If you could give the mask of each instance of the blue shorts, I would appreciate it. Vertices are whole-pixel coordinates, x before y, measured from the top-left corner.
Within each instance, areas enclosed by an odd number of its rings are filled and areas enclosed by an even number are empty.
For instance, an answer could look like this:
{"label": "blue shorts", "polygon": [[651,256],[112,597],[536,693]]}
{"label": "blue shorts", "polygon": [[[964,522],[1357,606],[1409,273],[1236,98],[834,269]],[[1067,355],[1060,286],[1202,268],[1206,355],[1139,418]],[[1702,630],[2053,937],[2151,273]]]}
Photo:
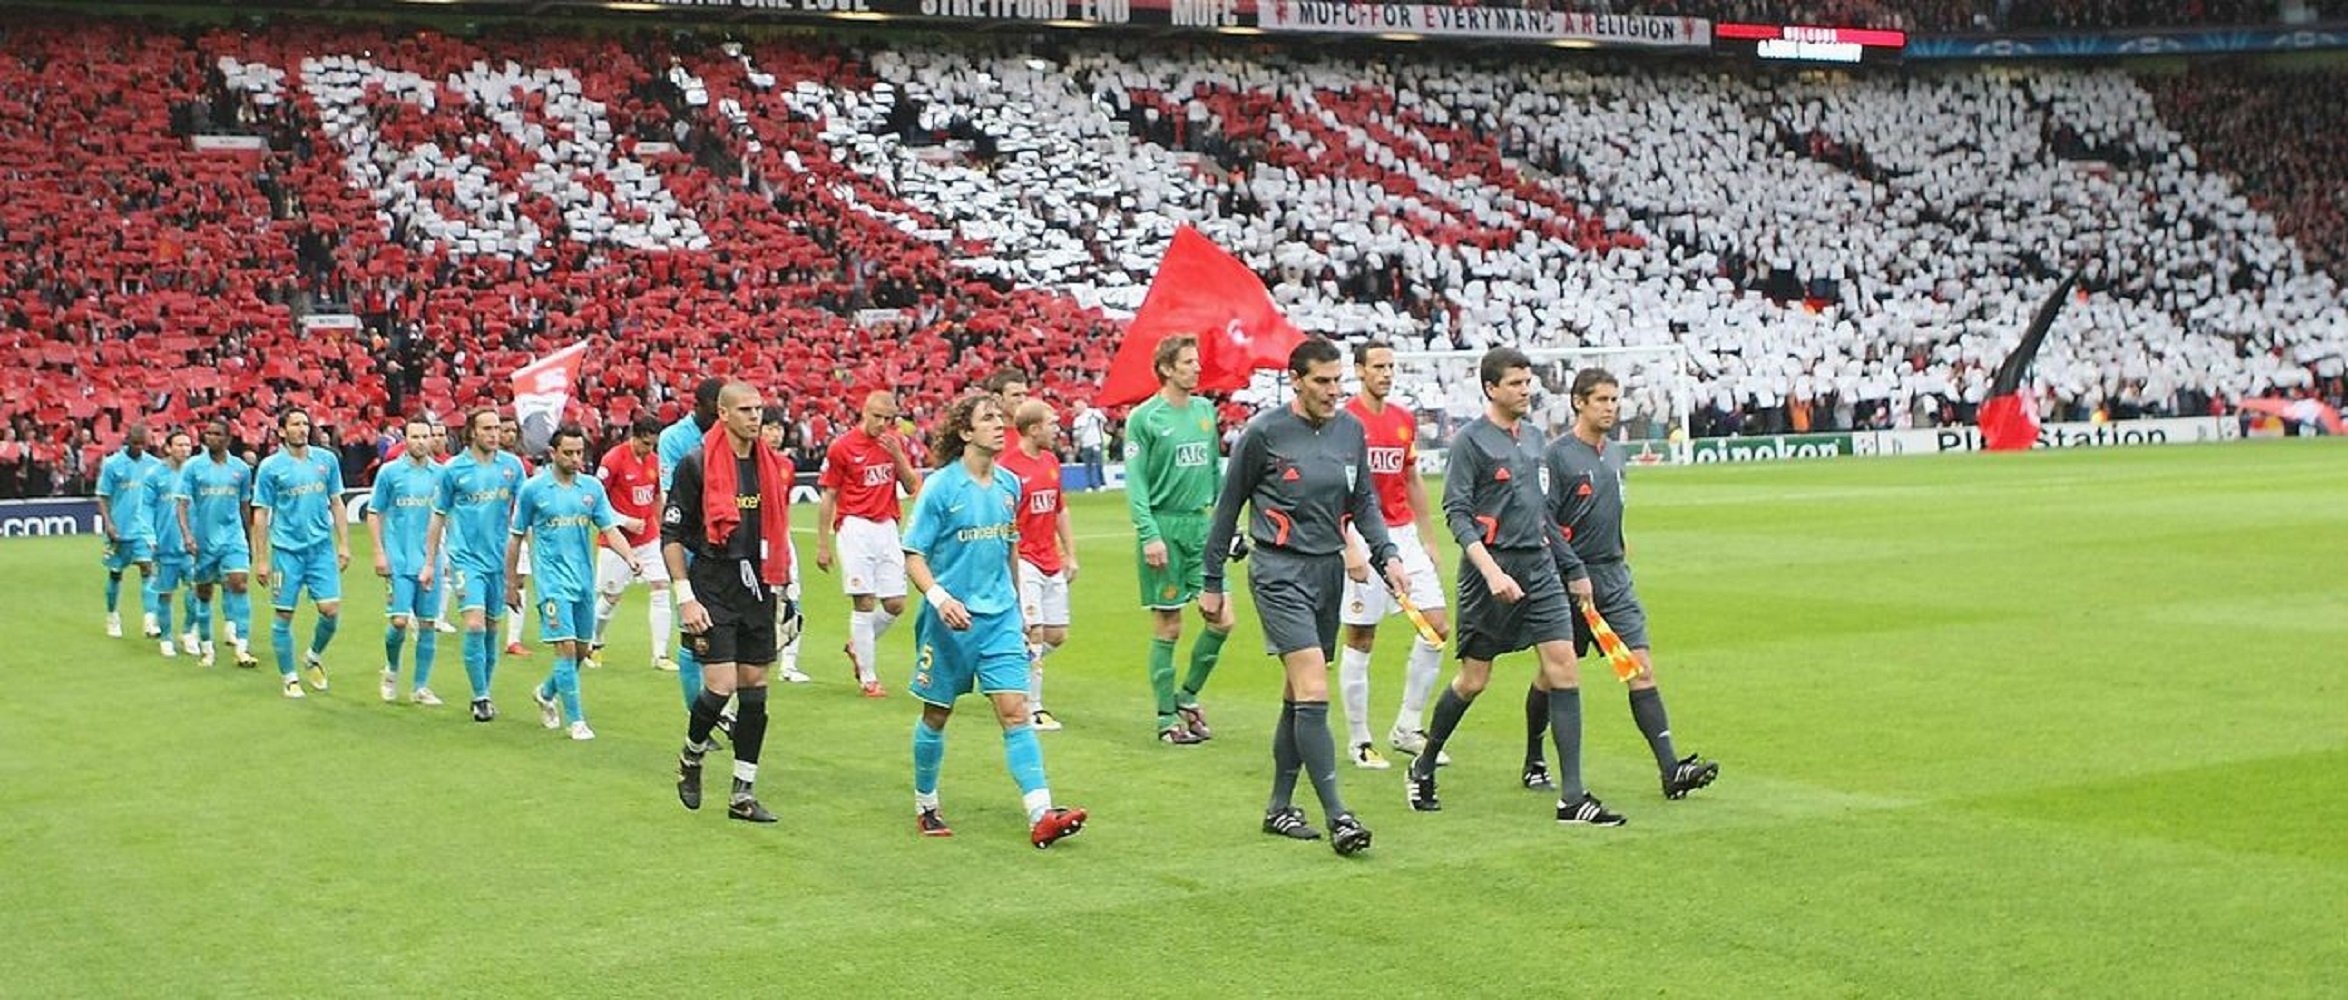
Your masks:
{"label": "blue shorts", "polygon": [[447,574],[446,592],[456,595],[458,612],[482,611],[490,619],[503,617],[505,581],[503,571],[480,573],[452,566]]}
{"label": "blue shorts", "polygon": [[152,589],[160,593],[168,593],[176,590],[185,583],[192,579],[193,561],[184,555],[184,549],[178,558],[157,559]]}
{"label": "blue shorts", "polygon": [[118,540],[109,540],[104,543],[102,559],[105,568],[111,573],[119,573],[133,565],[152,564],[155,559],[155,542],[151,539],[128,537]]}
{"label": "blue shorts", "polygon": [[250,574],[250,549],[246,544],[225,547],[215,546],[201,548],[193,564],[192,579],[198,583],[219,583],[231,574]]}
{"label": "blue shorts", "polygon": [[541,643],[578,642],[593,642],[597,601],[593,594],[575,598],[549,598],[542,596],[537,606],[541,620]]}
{"label": "blue shorts", "polygon": [[306,591],[313,603],[339,602],[342,596],[340,571],[335,550],[331,545],[320,545],[306,550],[280,550],[272,553],[272,606],[278,611],[292,611],[297,607],[302,593]]}
{"label": "blue shorts", "polygon": [[436,578],[434,586],[429,589],[422,587],[418,577],[394,574],[389,580],[386,607],[387,617],[405,617],[422,619],[428,621],[437,619],[441,610],[443,592],[440,581]]}
{"label": "blue shorts", "polygon": [[953,631],[925,604],[917,619],[915,633],[917,660],[910,691],[923,702],[949,708],[958,697],[976,690],[981,694],[1024,693],[1028,688],[1029,656],[1017,609],[989,615],[974,615],[970,629]]}

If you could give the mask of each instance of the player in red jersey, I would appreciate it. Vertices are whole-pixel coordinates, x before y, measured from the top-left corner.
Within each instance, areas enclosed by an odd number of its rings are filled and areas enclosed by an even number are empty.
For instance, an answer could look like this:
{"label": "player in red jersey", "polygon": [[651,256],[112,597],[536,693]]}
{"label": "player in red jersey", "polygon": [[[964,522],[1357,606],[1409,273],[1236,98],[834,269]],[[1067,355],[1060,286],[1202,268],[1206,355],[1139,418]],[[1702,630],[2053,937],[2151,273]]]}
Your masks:
{"label": "player in red jersey", "polygon": [[[846,649],[865,697],[880,698],[886,694],[879,681],[875,656],[878,642],[904,611],[906,590],[905,565],[898,522],[900,511],[898,488],[917,494],[922,480],[895,428],[900,414],[895,394],[881,389],[864,398],[858,425],[831,442],[818,482],[822,490],[817,523],[817,567],[828,574],[838,564],[843,590],[852,600],[850,639]],[[836,557],[833,537],[840,537]]]}
{"label": "player in red jersey", "polygon": [[[1352,357],[1362,389],[1345,407],[1365,428],[1371,483],[1386,524],[1409,577],[1408,596],[1443,639],[1449,636],[1444,590],[1437,568],[1432,509],[1416,467],[1417,424],[1414,413],[1388,399],[1396,375],[1394,352],[1384,341],[1371,340],[1355,345]],[[1369,670],[1378,624],[1401,606],[1368,569],[1366,549],[1349,528],[1348,582],[1340,614],[1346,633],[1338,674],[1348,724],[1351,759],[1358,768],[1382,769],[1390,766],[1373,745],[1368,720]],[[1408,655],[1404,699],[1388,741],[1394,749],[1414,756],[1424,747],[1423,714],[1440,672],[1443,647],[1419,637]]]}
{"label": "player in red jersey", "polygon": [[631,582],[641,580],[652,593],[649,616],[652,667],[672,672],[678,668],[668,657],[668,643],[673,630],[673,611],[667,593],[670,583],[658,541],[658,515],[663,503],[655,445],[663,425],[649,414],[633,420],[628,439],[610,448],[601,458],[596,474],[613,509],[623,518],[642,521],[640,528],[625,533],[631,550],[625,553],[603,545],[598,551],[596,620],[593,647],[587,666],[597,665],[610,621]]}
{"label": "player in red jersey", "polygon": [[1079,569],[1063,492],[1061,464],[1053,449],[1058,435],[1057,413],[1046,403],[1031,399],[1021,404],[1015,416],[1016,444],[998,455],[997,466],[1013,475],[1021,483],[1021,502],[1017,518],[1020,598],[1030,654],[1028,697],[1031,723],[1039,731],[1058,731],[1063,724],[1043,707],[1043,660],[1067,640],[1070,612],[1069,589]]}

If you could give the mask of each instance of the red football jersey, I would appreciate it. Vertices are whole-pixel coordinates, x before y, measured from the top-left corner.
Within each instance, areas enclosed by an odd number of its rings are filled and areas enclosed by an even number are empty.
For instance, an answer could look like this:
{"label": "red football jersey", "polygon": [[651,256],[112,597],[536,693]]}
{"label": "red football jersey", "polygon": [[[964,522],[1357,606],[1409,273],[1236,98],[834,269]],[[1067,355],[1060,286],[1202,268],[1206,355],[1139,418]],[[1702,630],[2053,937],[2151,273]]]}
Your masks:
{"label": "red football jersey", "polygon": [[654,452],[638,456],[628,443],[613,446],[602,458],[595,475],[603,483],[610,506],[620,515],[639,519],[645,523],[637,530],[625,533],[631,545],[642,546],[658,538],[658,528],[655,504],[659,494],[658,459]]}
{"label": "red football jersey", "polygon": [[1048,450],[1031,459],[1015,444],[997,457],[998,467],[1019,479],[1021,489],[1021,506],[1015,522],[1020,535],[1018,556],[1047,574],[1060,572],[1064,564],[1058,540],[1059,517],[1064,508],[1060,460]]}
{"label": "red football jersey", "polygon": [[1393,527],[1411,524],[1416,519],[1408,501],[1407,484],[1410,477],[1416,475],[1416,449],[1417,427],[1414,415],[1403,407],[1388,401],[1381,412],[1372,413],[1360,395],[1347,401],[1346,409],[1365,427],[1370,480],[1387,525]]}
{"label": "red football jersey", "polygon": [[840,495],[834,518],[834,529],[849,515],[877,522],[897,520],[900,514],[895,461],[879,441],[857,427],[835,439],[828,449],[819,480],[821,488],[836,489]]}

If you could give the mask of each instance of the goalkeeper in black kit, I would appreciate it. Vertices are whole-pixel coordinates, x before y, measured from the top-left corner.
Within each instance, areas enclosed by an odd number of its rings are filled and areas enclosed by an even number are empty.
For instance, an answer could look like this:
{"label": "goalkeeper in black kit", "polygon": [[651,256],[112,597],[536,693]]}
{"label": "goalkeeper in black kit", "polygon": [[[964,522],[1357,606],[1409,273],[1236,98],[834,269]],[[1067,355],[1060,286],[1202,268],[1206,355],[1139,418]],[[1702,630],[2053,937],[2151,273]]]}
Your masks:
{"label": "goalkeeper in black kit", "polygon": [[[1677,757],[1664,704],[1654,679],[1644,610],[1638,599],[1627,564],[1622,528],[1625,502],[1623,448],[1608,440],[1619,418],[1621,394],[1617,378],[1602,368],[1579,370],[1570,389],[1576,416],[1571,431],[1550,444],[1547,453],[1549,508],[1560,535],[1569,543],[1574,560],[1586,570],[1597,614],[1619,635],[1638,663],[1638,673],[1628,678],[1630,710],[1658,765],[1663,796],[1674,801],[1710,784],[1718,776],[1718,764],[1695,755]],[[1537,789],[1548,780],[1540,740],[1550,722],[1552,693],[1535,687],[1527,692],[1525,785]],[[1589,624],[1576,619],[1576,652],[1587,655],[1595,643]]]}

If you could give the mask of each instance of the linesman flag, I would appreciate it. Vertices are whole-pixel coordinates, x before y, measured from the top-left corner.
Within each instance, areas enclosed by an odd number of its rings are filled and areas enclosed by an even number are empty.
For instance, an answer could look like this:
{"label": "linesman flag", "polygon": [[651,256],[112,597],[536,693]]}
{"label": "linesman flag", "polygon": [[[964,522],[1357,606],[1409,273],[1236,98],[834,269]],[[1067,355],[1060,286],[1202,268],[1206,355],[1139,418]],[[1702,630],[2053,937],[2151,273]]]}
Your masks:
{"label": "linesman flag", "polygon": [[1987,451],[2027,450],[2035,444],[2039,433],[2035,402],[2023,390],[2022,381],[2040,349],[2055,319],[2065,304],[2079,277],[2076,271],[2064,279],[2042,304],[2020,342],[1999,366],[1986,398],[1979,411],[1977,421]]}
{"label": "linesman flag", "polygon": [[1593,602],[1585,600],[1579,602],[1582,615],[1600,650],[1606,658],[1620,681],[1627,683],[1639,673],[1640,666],[1633,653],[1604,619]]}
{"label": "linesman flag", "polygon": [[1098,405],[1114,406],[1143,400],[1159,388],[1152,362],[1157,343],[1169,335],[1194,334],[1200,343],[1201,391],[1231,391],[1245,386],[1254,370],[1284,368],[1289,352],[1306,337],[1283,317],[1254,271],[1192,228],[1184,225],[1177,233],[1109,368]]}
{"label": "linesman flag", "polygon": [[511,375],[516,419],[522,431],[521,454],[542,455],[548,447],[554,430],[559,428],[588,343],[580,341],[536,360]]}

